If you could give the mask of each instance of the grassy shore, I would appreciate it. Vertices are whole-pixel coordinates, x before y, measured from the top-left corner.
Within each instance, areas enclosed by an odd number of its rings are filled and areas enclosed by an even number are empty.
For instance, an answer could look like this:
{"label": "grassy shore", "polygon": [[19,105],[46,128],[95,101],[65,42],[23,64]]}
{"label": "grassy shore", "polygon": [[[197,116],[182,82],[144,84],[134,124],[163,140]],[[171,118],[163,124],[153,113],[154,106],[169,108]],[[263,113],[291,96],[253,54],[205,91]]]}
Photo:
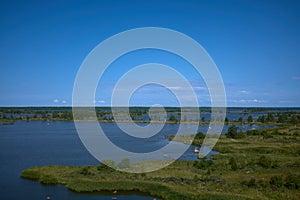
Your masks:
{"label": "grassy shore", "polygon": [[[177,161],[165,168],[151,173],[131,174],[117,171],[109,168],[104,165],[94,166],[51,166],[35,167],[25,170],[21,173],[21,177],[39,181],[45,184],[61,184],[73,191],[80,192],[113,191],[137,191],[144,192],[152,196],[159,197],[166,200],[187,199],[191,200],[196,199],[299,199],[300,193],[300,126],[281,126],[281,128],[255,131],[251,131],[244,133],[242,138],[238,139],[232,139],[222,135],[214,149],[221,154],[211,156],[212,160],[186,161]],[[202,140],[196,140],[194,144],[201,144]]]}

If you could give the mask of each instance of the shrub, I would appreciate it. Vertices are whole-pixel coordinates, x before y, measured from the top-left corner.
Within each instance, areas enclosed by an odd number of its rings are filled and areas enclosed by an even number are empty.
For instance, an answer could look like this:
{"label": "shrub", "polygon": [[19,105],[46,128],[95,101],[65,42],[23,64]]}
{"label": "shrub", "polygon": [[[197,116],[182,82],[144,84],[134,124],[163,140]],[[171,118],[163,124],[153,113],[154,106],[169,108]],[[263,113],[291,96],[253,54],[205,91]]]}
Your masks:
{"label": "shrub", "polygon": [[288,175],[287,177],[286,175],[284,186],[289,189],[300,189],[300,175]]}
{"label": "shrub", "polygon": [[232,156],[229,161],[230,166],[231,164],[231,169],[234,171],[238,169],[238,167],[236,161]]}
{"label": "shrub", "polygon": [[203,170],[208,168],[213,165],[213,161],[211,160],[203,160],[199,161],[194,161],[193,166],[198,169],[202,169]]}
{"label": "shrub", "polygon": [[269,133],[265,132],[264,134],[263,132],[263,139],[269,139],[274,137]]}
{"label": "shrub", "polygon": [[257,186],[256,179],[255,178],[251,178],[247,184],[248,187],[256,187]]}
{"label": "shrub", "polygon": [[228,138],[232,138],[236,139],[238,136],[238,131],[237,133],[238,127],[234,126],[236,125],[231,125],[230,127],[229,125],[228,131],[226,135]]}
{"label": "shrub", "polygon": [[104,160],[104,162],[103,160],[101,164],[100,162],[100,164],[97,168],[97,170],[101,172],[102,171],[106,171],[106,172],[110,171],[114,171],[113,167],[115,167],[114,162],[115,161]]}
{"label": "shrub", "polygon": [[267,188],[267,187],[269,183],[268,182],[261,179],[258,181],[257,180],[257,185],[258,185],[262,188]]}
{"label": "shrub", "polygon": [[94,173],[90,172],[90,171],[88,167],[84,167],[78,172],[81,174],[85,176],[91,175]]}
{"label": "shrub", "polygon": [[204,139],[205,138],[205,134],[201,133],[203,132],[198,132],[195,137],[195,139]]}
{"label": "shrub", "polygon": [[281,176],[273,176],[270,178],[270,182],[269,182],[271,186],[276,186],[278,188],[282,187],[283,183],[283,180]]}
{"label": "shrub", "polygon": [[272,161],[270,159],[265,156],[261,156],[258,161],[257,164],[264,168],[270,168],[272,165]]}

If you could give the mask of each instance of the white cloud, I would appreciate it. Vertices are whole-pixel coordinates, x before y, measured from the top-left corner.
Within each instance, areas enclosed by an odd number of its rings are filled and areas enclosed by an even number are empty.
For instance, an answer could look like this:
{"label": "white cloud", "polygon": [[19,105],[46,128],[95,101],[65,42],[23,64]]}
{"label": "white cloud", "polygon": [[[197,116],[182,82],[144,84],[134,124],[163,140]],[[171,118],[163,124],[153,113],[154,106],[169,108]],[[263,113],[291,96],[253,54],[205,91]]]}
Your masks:
{"label": "white cloud", "polygon": [[171,90],[184,90],[186,88],[178,86],[173,86],[171,87],[167,87]]}
{"label": "white cloud", "polygon": [[54,99],[53,102],[55,103],[59,103],[59,100],[58,99]]}
{"label": "white cloud", "polygon": [[68,102],[66,100],[62,100],[62,103],[65,104]]}
{"label": "white cloud", "polygon": [[250,91],[244,90],[240,90],[239,93],[242,94],[250,94]]}
{"label": "white cloud", "polygon": [[195,86],[192,88],[199,90],[207,90],[207,88],[205,87],[199,86]]}
{"label": "white cloud", "polygon": [[106,102],[103,100],[99,100],[98,103],[104,104]]}
{"label": "white cloud", "polygon": [[207,90],[207,88],[206,87],[198,86],[191,86],[191,88],[189,87],[175,86],[170,86],[172,87],[167,87],[171,90],[177,90],[175,91],[182,90],[191,90],[189,89],[196,90]]}
{"label": "white cloud", "polygon": [[265,100],[251,99],[243,99],[239,100],[235,100],[232,102],[239,103],[266,103],[266,101]]}

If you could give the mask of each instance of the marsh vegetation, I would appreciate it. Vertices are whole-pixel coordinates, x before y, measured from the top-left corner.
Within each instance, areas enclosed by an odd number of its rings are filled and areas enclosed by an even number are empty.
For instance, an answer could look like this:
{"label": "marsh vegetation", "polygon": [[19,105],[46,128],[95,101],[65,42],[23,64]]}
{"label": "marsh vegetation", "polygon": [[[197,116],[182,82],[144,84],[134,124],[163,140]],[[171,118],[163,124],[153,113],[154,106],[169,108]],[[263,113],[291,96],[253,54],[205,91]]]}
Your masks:
{"label": "marsh vegetation", "polygon": [[[133,174],[116,171],[101,164],[97,166],[54,166],[34,167],[23,171],[20,175],[24,178],[37,180],[45,184],[62,184],[71,190],[77,192],[116,191],[136,191],[145,192],[152,196],[159,197],[163,199],[265,199],[297,199],[300,195],[300,126],[285,124],[277,128],[261,130],[251,130],[241,133],[239,137],[232,137],[227,134],[221,136],[214,150],[219,151],[220,155],[212,155],[210,160],[184,161],[176,161],[169,166],[160,170],[149,173]],[[203,139],[203,134],[198,134],[194,143],[201,144]]]}

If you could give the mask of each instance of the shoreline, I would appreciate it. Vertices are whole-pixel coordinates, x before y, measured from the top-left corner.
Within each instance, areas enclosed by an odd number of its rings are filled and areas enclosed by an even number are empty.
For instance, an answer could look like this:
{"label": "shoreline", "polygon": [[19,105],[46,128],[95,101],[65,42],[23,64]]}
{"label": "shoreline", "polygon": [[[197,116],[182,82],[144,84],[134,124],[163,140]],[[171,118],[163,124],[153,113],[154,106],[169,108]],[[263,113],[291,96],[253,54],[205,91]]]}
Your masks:
{"label": "shoreline", "polygon": [[135,174],[117,171],[102,164],[95,166],[43,166],[30,168],[23,171],[20,176],[24,178],[38,181],[44,184],[61,184],[73,191],[79,192],[124,191],[140,191],[165,200],[197,199],[292,199],[296,199],[300,194],[300,157],[300,125],[291,125],[283,127],[266,129],[250,132],[242,138],[234,139],[221,135],[219,140],[213,149],[221,153],[211,156],[211,160],[200,159],[196,161],[182,161],[178,160],[166,167],[154,172]]}

